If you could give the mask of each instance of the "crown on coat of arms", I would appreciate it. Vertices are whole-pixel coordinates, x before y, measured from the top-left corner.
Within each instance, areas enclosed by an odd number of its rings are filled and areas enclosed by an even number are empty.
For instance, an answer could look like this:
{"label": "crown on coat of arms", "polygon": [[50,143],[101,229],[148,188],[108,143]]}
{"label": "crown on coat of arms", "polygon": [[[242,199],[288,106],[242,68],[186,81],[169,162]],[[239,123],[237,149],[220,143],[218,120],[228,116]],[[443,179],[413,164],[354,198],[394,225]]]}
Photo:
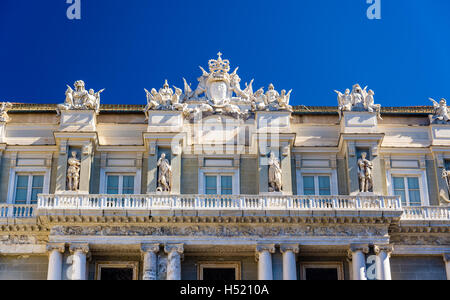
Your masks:
{"label": "crown on coat of arms", "polygon": [[229,60],[222,60],[222,53],[219,52],[218,55],[218,59],[216,60],[210,60],[209,63],[209,69],[212,74],[218,74],[222,75],[228,73],[230,70],[230,64]]}

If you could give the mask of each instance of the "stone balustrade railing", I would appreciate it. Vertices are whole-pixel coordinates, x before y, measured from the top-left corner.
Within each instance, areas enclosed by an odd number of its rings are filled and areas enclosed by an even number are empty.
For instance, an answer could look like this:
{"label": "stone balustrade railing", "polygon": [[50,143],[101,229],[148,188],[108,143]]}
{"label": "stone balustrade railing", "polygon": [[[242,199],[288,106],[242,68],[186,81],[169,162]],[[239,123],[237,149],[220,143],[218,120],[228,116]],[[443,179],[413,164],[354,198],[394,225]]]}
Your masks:
{"label": "stone balustrade railing", "polygon": [[242,196],[218,196],[206,195],[200,196],[176,195],[66,195],[39,195],[38,210],[161,210],[255,210],[278,211],[342,210],[347,211],[372,210],[370,211],[386,210],[401,211],[401,203],[399,197],[383,196]]}
{"label": "stone balustrade railing", "polygon": [[0,218],[31,218],[35,217],[36,205],[20,205],[4,204],[0,204]]}
{"label": "stone balustrade railing", "polygon": [[401,220],[416,221],[450,221],[450,207],[405,207]]}

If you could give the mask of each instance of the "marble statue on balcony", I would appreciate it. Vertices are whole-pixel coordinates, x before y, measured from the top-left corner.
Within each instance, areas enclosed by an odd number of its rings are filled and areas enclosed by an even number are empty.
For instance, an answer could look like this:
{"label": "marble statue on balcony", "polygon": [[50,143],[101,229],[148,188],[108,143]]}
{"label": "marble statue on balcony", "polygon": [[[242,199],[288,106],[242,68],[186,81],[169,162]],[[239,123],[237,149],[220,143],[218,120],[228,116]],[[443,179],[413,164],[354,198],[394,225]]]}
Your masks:
{"label": "marble statue on balcony", "polygon": [[9,116],[8,115],[8,111],[12,108],[12,104],[8,102],[4,102],[1,104],[0,111],[0,122],[5,123],[9,122],[11,120]]}
{"label": "marble statue on balcony", "polygon": [[77,153],[76,151],[72,151],[71,155],[73,156],[68,159],[68,169],[67,173],[68,185],[68,190],[71,191],[77,192],[79,189],[80,174],[81,168],[81,161],[77,159]]}
{"label": "marble statue on balcony", "polygon": [[269,170],[269,192],[281,192],[282,190],[282,172],[280,162],[278,158],[276,157],[274,152],[271,152],[268,160]]}
{"label": "marble statue on balcony", "polygon": [[363,90],[359,84],[355,84],[353,87],[351,93],[349,89],[346,89],[344,94],[336,90],[335,91],[338,95],[338,108],[340,119],[341,120],[344,112],[349,111],[366,111],[371,113],[376,112],[378,119],[382,120],[381,115],[381,104],[375,104],[374,97],[375,94],[373,90],[367,91],[367,85]]}
{"label": "marble statue on balcony", "polygon": [[68,89],[67,89],[65,94],[66,96],[65,103],[57,105],[57,114],[60,115],[61,111],[68,110],[94,110],[98,115],[100,106],[100,94],[105,90],[103,89],[96,93],[94,90],[90,89],[89,92],[86,90],[84,81],[80,80],[75,82],[74,86],[76,90],[74,90],[69,86],[67,85]]}
{"label": "marble statue on balcony", "polygon": [[166,154],[163,153],[158,161],[157,166],[159,170],[158,173],[158,186],[157,191],[160,192],[171,192],[172,186],[172,168],[169,162],[166,158]]}
{"label": "marble statue on balcony", "polygon": [[450,112],[445,99],[441,99],[439,103],[430,97],[429,100],[433,102],[434,111],[434,115],[432,117],[432,122],[447,124],[450,120]]}
{"label": "marble statue on balcony", "polygon": [[359,177],[360,192],[363,193],[368,193],[372,191],[373,189],[373,163],[367,159],[367,153],[363,153],[362,152],[361,157],[358,161],[358,165],[359,171],[358,173]]}

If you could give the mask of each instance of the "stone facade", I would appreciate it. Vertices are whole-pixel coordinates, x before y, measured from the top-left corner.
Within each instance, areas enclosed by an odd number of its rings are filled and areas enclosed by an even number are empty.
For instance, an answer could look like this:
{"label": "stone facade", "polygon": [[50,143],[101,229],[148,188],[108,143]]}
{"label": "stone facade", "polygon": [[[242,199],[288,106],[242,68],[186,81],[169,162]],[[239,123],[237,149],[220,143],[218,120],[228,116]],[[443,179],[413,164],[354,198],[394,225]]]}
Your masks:
{"label": "stone facade", "polygon": [[[67,91],[64,105],[42,105],[8,104],[1,132],[0,159],[0,279],[50,279],[54,280],[99,279],[110,276],[149,280],[161,279],[200,279],[206,276],[232,276],[236,279],[276,279],[295,280],[331,276],[336,279],[446,279],[450,249],[450,201],[447,171],[450,167],[450,128],[445,119],[446,106],[426,107],[382,108],[374,103],[373,92],[355,85],[352,92],[339,93],[339,107],[290,107],[291,92],[277,91],[274,86],[254,92],[251,80],[242,90],[237,70],[230,74],[230,62],[220,56],[209,62],[209,73],[203,69],[197,90],[185,81],[184,91],[166,84],[159,90],[146,91],[148,105],[100,105],[100,93],[87,92],[81,81]],[[70,170],[72,176],[79,177],[79,190],[69,191],[67,179],[71,157],[78,159],[81,167]]]}

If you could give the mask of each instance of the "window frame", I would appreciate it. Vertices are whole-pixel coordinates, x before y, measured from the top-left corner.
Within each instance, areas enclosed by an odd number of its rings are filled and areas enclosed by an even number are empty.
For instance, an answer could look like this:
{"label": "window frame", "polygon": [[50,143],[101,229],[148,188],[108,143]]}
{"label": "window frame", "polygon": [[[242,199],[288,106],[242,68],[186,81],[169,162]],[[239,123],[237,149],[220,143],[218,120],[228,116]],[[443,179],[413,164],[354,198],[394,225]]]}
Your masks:
{"label": "window frame", "polygon": [[[419,179],[419,184],[421,200],[421,206],[429,206],[430,204],[429,200],[428,185],[426,173],[426,170],[419,170],[397,169],[392,169],[387,171],[387,183],[389,194],[390,195],[395,197],[393,179],[395,177],[415,177]],[[407,207],[410,207],[408,200],[407,201]],[[405,192],[407,191],[406,189],[407,185],[405,185]],[[407,199],[409,200],[409,195],[407,195]],[[413,206],[416,207],[418,206]]]}
{"label": "window frame", "polygon": [[[31,203],[32,199],[33,185],[33,178],[36,176],[42,176],[43,178],[42,193],[44,192],[45,180],[45,173],[37,172],[16,172],[15,175],[13,199],[14,204],[19,205],[33,205],[37,204],[38,199],[36,199],[36,203]],[[27,186],[27,190],[26,203],[22,203],[20,204],[16,203],[17,189],[17,185],[19,176],[26,176],[28,179]]]}
{"label": "window frame", "polygon": [[232,177],[232,191],[231,195],[240,195],[240,185],[239,168],[216,168],[207,167],[199,169],[198,191],[200,195],[206,195],[206,176],[217,176],[217,195],[221,195],[222,189],[221,185],[222,183],[221,176],[227,176]]}
{"label": "window frame", "polygon": [[304,181],[303,177],[314,177],[314,181],[315,195],[313,196],[322,196],[327,197],[324,195],[320,195],[319,178],[320,177],[328,176],[330,179],[330,190],[331,196],[339,194],[338,190],[337,173],[336,169],[322,169],[324,170],[317,169],[313,169],[310,168],[306,169],[297,169],[297,196],[308,196],[304,194]]}
{"label": "window frame", "polygon": [[117,186],[118,191],[117,195],[124,195],[123,188],[124,177],[134,177],[133,193],[131,194],[136,194],[136,174],[134,173],[106,173],[105,176],[106,176],[105,189],[105,194],[108,194],[108,177],[111,176],[115,176],[119,177],[118,184],[118,188]]}
{"label": "window frame", "polygon": [[111,167],[102,168],[100,172],[100,182],[99,193],[103,195],[107,195],[107,180],[109,175],[116,176],[120,176],[119,180],[119,196],[121,191],[123,192],[123,176],[134,176],[134,190],[133,194],[140,194],[141,188],[141,172],[140,168],[133,168]]}
{"label": "window frame", "polygon": [[[8,187],[7,204],[15,205],[16,192],[17,184],[17,180],[18,176],[29,176],[28,185],[30,181],[30,176],[44,176],[43,186],[42,190],[42,194],[49,194],[50,186],[50,182],[51,170],[50,168],[42,167],[31,168],[27,167],[12,167],[10,170],[9,180]],[[31,204],[31,196],[30,198],[32,188],[32,184],[27,186],[27,204],[16,204],[19,205],[37,205],[35,204]]]}

